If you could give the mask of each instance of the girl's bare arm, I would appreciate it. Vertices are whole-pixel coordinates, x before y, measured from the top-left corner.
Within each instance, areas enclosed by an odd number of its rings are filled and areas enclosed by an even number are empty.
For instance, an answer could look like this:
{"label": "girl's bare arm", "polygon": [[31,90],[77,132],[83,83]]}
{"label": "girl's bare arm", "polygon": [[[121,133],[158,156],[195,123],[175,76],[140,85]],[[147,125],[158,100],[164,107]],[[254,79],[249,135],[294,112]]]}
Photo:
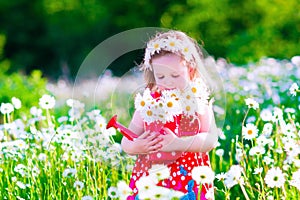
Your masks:
{"label": "girl's bare arm", "polygon": [[140,137],[137,138],[133,141],[128,140],[126,137],[123,137],[121,143],[122,148],[126,153],[131,155],[142,154],[146,154],[153,153],[159,150],[163,146],[159,143],[162,139],[158,137],[159,133],[154,133],[149,131],[145,131],[144,128],[144,124],[139,112],[136,111],[133,116],[132,120],[128,128]]}

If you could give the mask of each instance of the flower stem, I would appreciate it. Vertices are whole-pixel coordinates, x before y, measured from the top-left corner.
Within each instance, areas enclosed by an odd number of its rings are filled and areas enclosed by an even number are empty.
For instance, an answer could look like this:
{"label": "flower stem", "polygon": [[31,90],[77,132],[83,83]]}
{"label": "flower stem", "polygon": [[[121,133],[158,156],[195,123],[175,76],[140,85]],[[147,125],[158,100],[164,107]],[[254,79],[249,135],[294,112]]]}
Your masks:
{"label": "flower stem", "polygon": [[196,199],[201,200],[201,195],[202,187],[202,183],[200,183],[198,193],[198,198]]}
{"label": "flower stem", "polygon": [[243,185],[239,182],[239,184],[244,195],[246,199],[246,200],[250,200],[250,199]]}

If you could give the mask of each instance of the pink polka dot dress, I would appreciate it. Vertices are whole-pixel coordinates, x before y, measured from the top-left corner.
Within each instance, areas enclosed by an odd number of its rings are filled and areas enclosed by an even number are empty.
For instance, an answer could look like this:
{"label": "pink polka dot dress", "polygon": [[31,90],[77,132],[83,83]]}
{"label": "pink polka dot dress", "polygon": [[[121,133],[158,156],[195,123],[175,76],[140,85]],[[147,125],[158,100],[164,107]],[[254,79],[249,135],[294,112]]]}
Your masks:
{"label": "pink polka dot dress", "polygon": [[[199,187],[196,183],[192,178],[191,173],[193,168],[197,166],[210,166],[210,162],[208,153],[194,152],[158,152],[148,155],[139,155],[134,166],[131,177],[129,187],[133,190],[133,195],[128,197],[127,199],[134,200],[139,198],[135,197],[138,195],[138,190],[136,186],[136,182],[143,176],[149,175],[148,171],[152,166],[154,164],[165,164],[169,168],[170,172],[169,178],[159,181],[157,185],[183,192],[183,193],[187,194],[194,191],[195,197],[198,197],[198,193]],[[145,123],[145,130],[161,130],[162,127],[167,127],[172,131],[179,137],[187,136],[191,136],[199,133],[201,124],[200,124],[199,120],[193,120],[190,118],[183,115],[175,116],[173,122],[169,122],[163,125],[155,124],[149,124]],[[209,189],[213,188],[213,184],[204,184],[202,187],[201,195],[201,200],[206,200],[205,195]],[[190,199],[190,197],[186,199]]]}

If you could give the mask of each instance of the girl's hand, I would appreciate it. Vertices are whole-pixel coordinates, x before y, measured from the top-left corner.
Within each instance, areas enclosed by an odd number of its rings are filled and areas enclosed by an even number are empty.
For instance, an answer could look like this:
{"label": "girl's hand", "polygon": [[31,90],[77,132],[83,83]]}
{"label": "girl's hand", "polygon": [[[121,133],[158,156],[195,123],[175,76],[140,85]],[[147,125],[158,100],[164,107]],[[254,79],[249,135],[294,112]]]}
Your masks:
{"label": "girl's hand", "polygon": [[179,151],[180,147],[180,138],[177,136],[176,136],[174,132],[173,132],[168,128],[164,128],[162,129],[166,132],[165,133],[163,136],[162,134],[158,137],[162,139],[163,140],[159,143],[162,145],[161,151],[170,152],[175,151]]}
{"label": "girl's hand", "polygon": [[154,153],[160,150],[162,146],[163,145],[159,143],[163,140],[157,136],[159,136],[161,134],[154,132],[147,131],[145,132],[137,138],[135,139],[134,144],[135,154],[145,154]]}

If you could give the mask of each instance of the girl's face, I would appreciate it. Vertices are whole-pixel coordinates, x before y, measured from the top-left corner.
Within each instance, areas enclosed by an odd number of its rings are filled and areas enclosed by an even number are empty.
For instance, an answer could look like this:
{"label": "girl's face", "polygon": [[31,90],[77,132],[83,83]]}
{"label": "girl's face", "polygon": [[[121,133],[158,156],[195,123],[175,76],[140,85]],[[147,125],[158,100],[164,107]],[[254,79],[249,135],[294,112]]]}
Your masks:
{"label": "girl's face", "polygon": [[152,59],[152,63],[153,71],[156,83],[156,84],[159,88],[160,89],[174,89],[176,88],[182,90],[187,86],[189,79],[189,71],[188,67],[184,64],[184,60],[179,56],[175,54],[166,54],[166,55],[158,57]]}

